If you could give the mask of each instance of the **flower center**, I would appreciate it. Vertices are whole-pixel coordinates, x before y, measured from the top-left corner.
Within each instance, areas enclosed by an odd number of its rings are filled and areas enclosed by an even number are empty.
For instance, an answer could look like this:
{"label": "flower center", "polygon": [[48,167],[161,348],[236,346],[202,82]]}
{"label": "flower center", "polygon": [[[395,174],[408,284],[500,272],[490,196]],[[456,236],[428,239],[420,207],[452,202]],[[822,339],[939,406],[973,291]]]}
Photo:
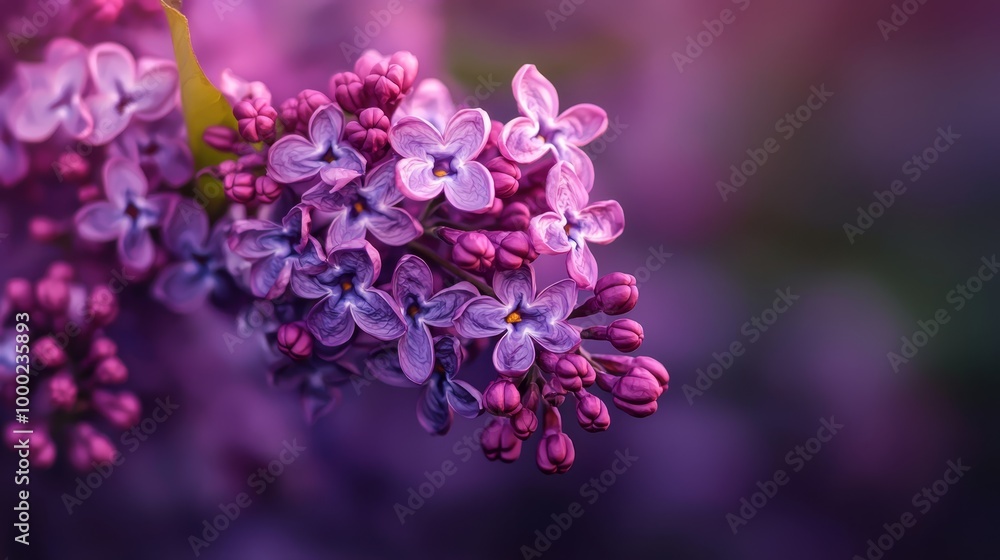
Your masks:
{"label": "flower center", "polygon": [[352,204],[353,209],[356,213],[360,213],[364,211],[365,207],[364,203],[361,201],[357,201]]}
{"label": "flower center", "polygon": [[420,311],[420,307],[416,304],[412,304],[407,308],[407,312],[408,316],[413,317],[417,315]]}
{"label": "flower center", "polygon": [[140,209],[136,205],[131,202],[129,202],[124,212],[127,216],[133,220],[137,219],[140,214]]}
{"label": "flower center", "polygon": [[345,280],[341,282],[341,287],[344,291],[348,291],[352,289],[353,285],[351,281],[349,280]]}
{"label": "flower center", "polygon": [[331,163],[337,161],[337,157],[333,150],[331,146],[324,155],[322,159],[327,163]]}
{"label": "flower center", "polygon": [[433,170],[432,170],[435,177],[442,178],[449,175],[453,175],[454,171],[452,167],[452,162],[453,158],[449,156],[441,158],[435,158],[434,163]]}
{"label": "flower center", "polygon": [[125,110],[133,103],[134,99],[127,93],[123,93],[120,98],[115,108],[119,115],[124,114]]}
{"label": "flower center", "polygon": [[505,318],[505,322],[509,324],[515,324],[521,322],[522,318],[518,311],[513,311]]}

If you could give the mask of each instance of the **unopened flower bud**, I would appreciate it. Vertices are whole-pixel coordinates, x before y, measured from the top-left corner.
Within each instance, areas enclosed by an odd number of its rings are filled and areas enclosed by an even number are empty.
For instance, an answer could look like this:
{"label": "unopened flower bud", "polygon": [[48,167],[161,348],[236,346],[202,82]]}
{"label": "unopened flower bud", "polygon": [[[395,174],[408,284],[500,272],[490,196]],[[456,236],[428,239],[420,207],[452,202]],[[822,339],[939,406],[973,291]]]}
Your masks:
{"label": "unopened flower bud", "polygon": [[382,62],[373,66],[369,74],[364,77],[364,93],[377,106],[385,110],[389,109],[393,104],[397,102],[403,90],[402,86],[404,81],[404,70],[400,65]]}
{"label": "unopened flower bud", "polygon": [[67,410],[71,409],[76,402],[77,394],[77,386],[71,374],[65,371],[60,371],[47,379],[46,386],[50,400],[55,407]]}
{"label": "unopened flower bud", "polygon": [[350,122],[345,126],[345,136],[349,143],[359,151],[370,156],[373,161],[377,161],[388,150],[388,131],[390,127],[390,120],[383,110],[377,107],[363,109],[358,115],[358,120]]}
{"label": "unopened flower bud", "polygon": [[613,321],[608,327],[607,330],[608,341],[618,350],[622,352],[632,352],[640,347],[644,337],[644,333],[641,324],[631,319],[621,319]]}
{"label": "unopened flower bud", "polygon": [[569,436],[562,432],[546,433],[539,444],[536,457],[536,462],[539,469],[546,474],[561,474],[567,472],[573,465],[575,458],[575,451],[573,443]]}
{"label": "unopened flower bud", "polygon": [[103,190],[95,184],[88,184],[82,185],[77,189],[77,199],[82,204],[99,201],[103,198]]}
{"label": "unopened flower bud", "polygon": [[629,312],[635,307],[638,297],[638,291],[636,280],[632,275],[617,272],[604,276],[598,280],[595,287],[595,298],[602,311],[609,315],[618,315]]}
{"label": "unopened flower bud", "polygon": [[81,423],[71,428],[69,434],[70,444],[68,452],[68,457],[72,466],[79,471],[88,471],[98,465],[112,462],[115,458],[117,452],[112,442],[104,435],[100,433],[91,425],[87,423]]}
{"label": "unopened flower bud", "polygon": [[88,355],[88,361],[98,361],[103,359],[112,357],[117,355],[118,348],[116,344],[112,339],[105,337],[98,337],[100,338],[95,338],[91,344]]}
{"label": "unopened flower bud", "polygon": [[633,364],[650,372],[657,380],[663,390],[667,389],[669,382],[669,375],[665,367],[658,361],[653,358],[644,356],[640,356],[633,360]]}
{"label": "unopened flower bud", "polygon": [[517,165],[503,157],[496,157],[485,163],[494,181],[496,197],[501,198],[507,198],[514,195],[518,189],[518,181],[521,175],[520,169]]}
{"label": "unopened flower bud", "polygon": [[123,8],[124,0],[83,0],[79,6],[80,13],[79,18],[82,21],[90,20],[90,21],[103,24],[113,23],[117,20]]}
{"label": "unopened flower bud", "polygon": [[77,183],[86,180],[90,173],[90,164],[85,158],[75,151],[66,151],[61,154],[52,165],[57,178],[60,182],[67,181],[65,182]]}
{"label": "unopened flower bud", "polygon": [[511,417],[511,425],[517,438],[524,440],[528,439],[538,428],[538,419],[535,413],[529,408],[522,407],[518,412]]}
{"label": "unopened flower bud", "polygon": [[128,374],[128,370],[124,363],[116,356],[111,356],[103,359],[99,362],[94,371],[94,377],[99,383],[107,385],[114,385],[123,383],[127,380]]}
{"label": "unopened flower bud", "polygon": [[127,429],[137,424],[140,419],[141,405],[139,400],[133,393],[126,391],[116,393],[102,389],[93,391],[92,398],[95,409],[113,425],[121,429]]}
{"label": "unopened flower bud", "polygon": [[88,296],[87,301],[87,307],[88,311],[92,317],[92,321],[98,326],[105,326],[111,323],[117,316],[119,310],[117,298],[108,286],[101,285],[94,288]]}
{"label": "unopened flower bud", "polygon": [[554,374],[563,388],[569,392],[576,392],[593,384],[596,378],[596,373],[591,364],[580,354],[568,354],[558,355],[547,352],[542,352],[541,367]]}
{"label": "unopened flower bud", "polygon": [[35,298],[39,306],[44,310],[55,315],[63,314],[66,311],[70,297],[70,285],[65,281],[60,279],[47,277],[40,280],[36,283],[35,290]]}
{"label": "unopened flower bud", "polygon": [[513,202],[505,205],[500,216],[500,225],[501,229],[509,231],[525,231],[530,223],[531,216],[531,212],[527,205],[522,202]]}
{"label": "unopened flower bud", "polygon": [[520,396],[517,387],[512,381],[505,379],[496,379],[489,384],[483,394],[483,401],[486,411],[496,416],[510,416],[518,412],[522,408]]}
{"label": "unopened flower bud", "polygon": [[265,175],[255,178],[254,187],[255,197],[257,201],[266,204],[272,203],[278,199],[282,191],[282,187],[272,179]]}
{"label": "unopened flower bud", "polygon": [[357,114],[368,105],[364,92],[364,82],[360,77],[352,72],[342,72],[331,77],[330,82],[330,89],[339,106],[346,112]]}
{"label": "unopened flower bud", "polygon": [[284,126],[286,131],[291,132],[297,131],[299,127],[298,106],[298,102],[297,98],[293,97],[285,100],[280,104],[278,109],[279,117]]}
{"label": "unopened flower bud", "polygon": [[278,117],[277,111],[263,98],[257,98],[251,100],[239,102],[233,109],[233,113],[237,120],[240,135],[249,142],[273,142],[276,134],[276,121]]}
{"label": "unopened flower bud", "polygon": [[543,386],[541,391],[543,400],[552,406],[557,407],[562,405],[565,400],[566,390],[557,378],[553,378],[546,381]]}
{"label": "unopened flower bud", "polygon": [[477,272],[482,272],[492,267],[495,256],[495,248],[486,236],[477,232],[467,232],[459,235],[452,249],[452,260],[461,268]]}
{"label": "unopened flower bud", "polygon": [[312,115],[321,107],[332,103],[330,99],[324,94],[316,90],[308,89],[304,89],[296,96],[297,102],[296,108],[298,116],[299,126],[303,128],[307,127]]}
{"label": "unopened flower bud", "polygon": [[589,393],[583,393],[580,397],[577,403],[576,410],[577,419],[581,427],[589,432],[598,432],[607,430],[610,424],[610,416],[606,404],[598,397]]}
{"label": "unopened flower bud", "polygon": [[23,278],[12,278],[5,284],[4,295],[6,300],[11,309],[16,312],[30,311],[35,304],[34,289],[30,281]]}
{"label": "unopened flower bud", "polygon": [[69,229],[65,223],[43,216],[33,216],[29,221],[28,228],[30,237],[34,240],[43,243],[48,243],[56,240],[68,233]]}
{"label": "unopened flower bud", "polygon": [[255,178],[253,174],[248,172],[234,172],[226,174],[223,178],[223,185],[226,196],[232,200],[241,203],[248,203],[252,201],[256,195],[255,184]]}
{"label": "unopened flower bud", "polygon": [[492,461],[499,460],[508,463],[515,461],[520,456],[522,441],[515,434],[509,423],[505,420],[494,419],[484,429],[481,436],[481,445],[487,459]]}
{"label": "unopened flower bud", "polygon": [[281,325],[277,332],[277,342],[279,350],[289,357],[295,360],[302,360],[307,358],[312,354],[314,339],[303,321],[298,321]]}
{"label": "unopened flower bud", "polygon": [[529,236],[526,232],[520,231],[512,231],[499,238],[499,242],[496,254],[496,264],[499,268],[511,270],[516,269],[535,260],[538,256],[534,249]]}
{"label": "unopened flower bud", "polygon": [[636,367],[630,370],[615,383],[612,392],[614,402],[617,407],[630,415],[641,418],[653,414],[657,409],[657,400],[662,393],[662,389],[658,381],[647,369]]}
{"label": "unopened flower bud", "polygon": [[400,67],[403,73],[402,81],[400,83],[401,90],[405,93],[411,88],[416,78],[419,66],[417,58],[413,54],[408,51],[397,51],[390,56],[389,63]]}
{"label": "unopened flower bud", "polygon": [[237,143],[240,141],[238,132],[228,127],[219,125],[213,125],[206,128],[203,134],[203,140],[209,147],[222,152],[233,152]]}
{"label": "unopened flower bud", "polygon": [[41,361],[39,369],[51,367],[55,368],[59,368],[66,364],[67,360],[67,356],[63,348],[59,346],[55,339],[50,335],[41,338],[36,341],[32,349],[37,357]]}

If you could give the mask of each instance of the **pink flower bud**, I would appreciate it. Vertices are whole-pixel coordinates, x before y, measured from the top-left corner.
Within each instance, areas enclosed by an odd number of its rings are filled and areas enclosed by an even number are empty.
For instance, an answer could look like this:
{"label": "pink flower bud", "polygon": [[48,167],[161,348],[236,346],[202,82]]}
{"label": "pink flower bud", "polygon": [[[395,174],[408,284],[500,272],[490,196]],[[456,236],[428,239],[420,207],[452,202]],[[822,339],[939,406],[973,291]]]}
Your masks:
{"label": "pink flower bud", "polygon": [[203,134],[203,141],[213,149],[223,152],[233,152],[236,146],[240,141],[238,132],[228,127],[219,125],[208,126]]}
{"label": "pink flower bud", "polygon": [[372,160],[378,160],[388,150],[388,132],[390,125],[390,120],[380,108],[367,108],[362,110],[358,116],[358,120],[348,123],[345,128],[346,139],[360,152],[370,155]]}
{"label": "pink flower bud", "polygon": [[38,281],[35,287],[35,295],[37,303],[43,310],[56,315],[63,314],[66,310],[69,302],[70,294],[70,286],[66,281],[54,278],[47,277]]}
{"label": "pink flower bud", "polygon": [[486,236],[477,232],[467,232],[459,235],[452,250],[452,260],[460,267],[464,269],[479,272],[485,271],[492,267],[495,256],[495,248]]}
{"label": "pink flower bud", "polygon": [[14,312],[21,312],[30,311],[35,305],[34,288],[29,280],[22,278],[12,278],[5,284],[4,295],[8,304]]}
{"label": "pink flower bud", "polygon": [[496,157],[485,163],[493,178],[495,186],[496,197],[501,198],[507,198],[514,195],[518,189],[518,181],[521,176],[520,168],[512,162],[502,157]]}
{"label": "pink flower bud", "polygon": [[642,356],[634,359],[633,364],[637,367],[645,369],[651,373],[657,380],[663,390],[667,389],[669,382],[669,375],[665,367],[658,361],[650,357]]}
{"label": "pink flower bud", "polygon": [[513,231],[499,239],[499,244],[496,253],[496,263],[499,268],[511,270],[520,268],[522,266],[535,260],[538,256],[534,249],[529,236],[526,232],[520,231]]}
{"label": "pink flower bud", "polygon": [[352,72],[342,72],[331,77],[330,82],[330,89],[339,106],[345,111],[350,113],[359,114],[362,109],[369,106],[364,91],[364,82],[360,77]]}
{"label": "pink flower bud", "polygon": [[596,373],[592,365],[582,355],[574,354],[555,355],[544,351],[541,361],[543,368],[555,375],[561,385],[566,391],[574,393],[592,385],[596,378]]}
{"label": "pink flower bud", "polygon": [[277,342],[279,350],[289,357],[295,360],[302,360],[308,358],[312,353],[314,341],[304,322],[298,321],[292,323],[284,324],[280,326],[277,332]]}
{"label": "pink flower bud", "polygon": [[500,225],[501,229],[511,231],[525,231],[530,223],[531,216],[531,212],[527,205],[522,202],[515,202],[506,204],[500,216]]}
{"label": "pink flower bud", "polygon": [[658,381],[649,371],[635,366],[615,383],[612,391],[613,401],[618,408],[633,416],[641,418],[653,414],[657,409],[657,400],[663,392]]}
{"label": "pink flower bud", "polygon": [[96,410],[112,424],[118,428],[127,429],[137,424],[140,419],[141,405],[139,400],[133,393],[126,391],[115,393],[101,388],[92,392],[92,401]]}
{"label": "pink flower bud", "polygon": [[543,400],[552,406],[557,407],[562,405],[565,400],[566,390],[562,385],[557,378],[546,380],[542,388],[542,396]]}
{"label": "pink flower bud", "polygon": [[80,186],[77,191],[77,198],[80,203],[85,204],[101,200],[103,197],[103,192],[101,188],[94,184],[86,184]]}
{"label": "pink flower bud", "polygon": [[310,119],[317,109],[321,107],[332,103],[330,99],[324,94],[318,91],[310,89],[303,89],[297,96],[297,109],[299,125],[303,129],[307,127]]}
{"label": "pink flower bud", "polygon": [[404,81],[404,69],[396,64],[380,62],[372,67],[370,72],[364,79],[364,91],[366,96],[382,109],[387,110],[397,102],[403,90],[402,86]]}
{"label": "pink flower bud", "polygon": [[562,432],[546,433],[539,444],[536,457],[536,462],[539,469],[546,474],[563,474],[571,468],[575,459],[575,451],[573,443],[569,436]]}
{"label": "pink flower bud", "polygon": [[69,282],[73,280],[75,276],[75,271],[72,265],[63,261],[56,261],[51,263],[46,270],[44,277]]}
{"label": "pink flower bud", "polygon": [[238,129],[243,138],[250,142],[262,142],[270,143],[274,141],[276,133],[276,121],[278,117],[277,111],[263,98],[257,98],[247,101],[242,101],[234,107],[233,113],[238,122]]}
{"label": "pink flower bud", "polygon": [[520,395],[516,385],[508,379],[497,379],[489,383],[483,394],[483,401],[486,411],[496,416],[510,416],[518,412],[522,408]]}
{"label": "pink flower bud", "polygon": [[67,410],[71,409],[76,402],[77,394],[77,386],[71,374],[62,370],[46,380],[46,387],[50,400],[55,407]]}
{"label": "pink flower bud", "polygon": [[256,178],[254,184],[254,189],[256,200],[262,203],[267,204],[274,202],[278,199],[282,191],[282,187],[268,176],[264,175]]}
{"label": "pink flower bud", "polygon": [[248,172],[235,172],[227,174],[223,178],[223,184],[225,193],[228,198],[237,202],[245,204],[251,202],[254,198],[256,194],[255,185],[255,178],[253,174]]}
{"label": "pink flower bud", "polygon": [[400,85],[402,92],[406,93],[412,86],[416,78],[419,66],[417,58],[411,53],[407,51],[397,51],[389,58],[389,64],[399,66],[403,72],[403,76]]}
{"label": "pink flower bud", "polygon": [[90,347],[88,357],[88,361],[98,361],[103,359],[112,357],[117,355],[117,346],[115,342],[109,338],[105,337],[100,337],[94,339]]}
{"label": "pink flower bud", "polygon": [[494,419],[484,429],[481,436],[481,442],[484,453],[487,459],[492,461],[499,460],[508,463],[515,461],[520,455],[522,442],[515,434],[509,423],[505,420]]}
{"label": "pink flower bud", "polygon": [[73,183],[81,182],[87,179],[90,173],[90,165],[88,161],[78,153],[73,151],[66,151],[59,155],[59,156],[53,164],[53,169],[59,182],[65,181]]}
{"label": "pink flower bud", "polygon": [[124,383],[127,379],[128,375],[128,370],[124,363],[116,356],[110,356],[102,359],[95,368],[94,377],[99,383],[107,385],[112,385]]}
{"label": "pink flower bud", "polygon": [[50,367],[59,368],[66,364],[67,358],[65,351],[60,347],[52,336],[44,336],[36,341],[32,349],[35,354],[41,362],[40,369]]}
{"label": "pink flower bud", "polygon": [[618,315],[629,312],[635,307],[638,297],[638,291],[636,280],[632,275],[617,272],[604,276],[598,280],[595,287],[595,297],[602,311],[609,315]]}
{"label": "pink flower bud", "polygon": [[118,18],[124,5],[124,0],[83,0],[79,6],[80,14],[79,19],[82,21],[90,20],[97,23],[106,24],[115,22]]}
{"label": "pink flower bud", "polygon": [[298,102],[297,98],[293,97],[285,100],[280,104],[278,109],[279,117],[284,126],[286,131],[291,132],[297,131],[300,124],[298,114]]}
{"label": "pink flower bud", "polygon": [[33,240],[43,243],[48,243],[56,240],[68,233],[69,229],[66,223],[43,216],[33,216],[29,221],[28,228],[29,234]]}
{"label": "pink flower bud", "polygon": [[117,452],[112,442],[104,435],[100,433],[91,425],[87,423],[81,423],[71,428],[69,434],[70,444],[68,452],[68,458],[73,467],[79,471],[87,471],[102,463],[109,463],[114,460]]}
{"label": "pink flower bud", "polygon": [[117,298],[110,288],[105,285],[101,285],[94,288],[89,295],[87,301],[87,310],[93,318],[92,321],[98,326],[105,326],[111,323],[117,316],[119,309]]}
{"label": "pink flower bud", "polygon": [[577,403],[576,412],[578,422],[587,432],[598,432],[607,430],[610,424],[610,416],[606,404],[598,397],[589,393],[582,393]]}
{"label": "pink flower bud", "polygon": [[620,319],[612,322],[607,328],[607,338],[616,349],[622,352],[632,352],[640,347],[644,337],[643,328],[639,323],[630,319]]}
{"label": "pink flower bud", "polygon": [[523,407],[511,417],[511,425],[516,437],[522,440],[528,439],[538,428],[538,419],[536,415],[531,409]]}

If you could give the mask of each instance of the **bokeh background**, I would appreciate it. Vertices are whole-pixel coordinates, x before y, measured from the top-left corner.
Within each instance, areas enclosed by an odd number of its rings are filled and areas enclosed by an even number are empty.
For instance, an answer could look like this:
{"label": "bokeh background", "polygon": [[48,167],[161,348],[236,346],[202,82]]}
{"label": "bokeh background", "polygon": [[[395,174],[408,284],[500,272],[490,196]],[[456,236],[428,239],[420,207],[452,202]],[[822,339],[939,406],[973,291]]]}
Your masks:
{"label": "bokeh background", "polygon": [[[886,39],[877,21],[890,19],[895,1],[745,0],[678,1],[510,0],[499,2],[400,0],[329,1],[191,0],[184,8],[192,23],[194,47],[210,77],[231,66],[241,76],[266,81],[279,100],[307,87],[324,89],[330,75],[351,65],[342,45],[415,52],[422,77],[438,76],[500,120],[516,115],[509,81],[522,63],[534,63],[557,85],[564,108],[580,101],[602,105],[617,125],[592,150],[597,176],[594,198],[617,198],[627,213],[627,231],[615,245],[596,249],[602,272],[621,270],[640,277],[640,304],[632,316],[645,326],[644,353],[665,363],[673,379],[656,415],[640,421],[612,409],[612,430],[595,436],[569,425],[578,452],[575,467],[563,476],[543,476],[534,466],[532,440],[517,463],[506,466],[460,450],[486,419],[459,422],[443,437],[428,437],[414,419],[415,392],[371,384],[347,390],[341,407],[313,427],[305,425],[295,396],[268,388],[260,343],[254,335],[227,346],[224,336],[239,334],[231,318],[208,310],[185,318],[141,305],[141,289],[126,295],[114,333],[148,411],[165,396],[181,407],[69,516],[59,497],[74,490],[76,474],[63,467],[32,477],[33,521],[31,555],[12,549],[12,557],[171,560],[193,557],[187,538],[241,492],[250,491],[254,502],[200,557],[251,560],[434,558],[449,560],[519,558],[572,502],[582,502],[585,513],[543,552],[541,558],[844,559],[860,555],[908,510],[918,519],[884,558],[996,558],[998,319],[1000,277],[990,282],[959,312],[945,298],[978,271],[981,259],[1000,252],[996,159],[999,81],[995,2],[928,0]],[[0,247],[0,280],[35,270],[59,253],[20,242],[18,210],[4,202],[0,220],[12,234]],[[887,356],[943,306],[952,318],[909,362],[893,368]],[[734,535],[727,518],[780,468],[791,480]],[[292,438],[307,449],[259,496],[247,487],[247,477],[273,459]],[[865,233],[850,240],[843,229],[898,178],[908,187]],[[773,136],[781,147],[735,192],[721,197],[717,184]],[[973,468],[924,515],[910,501],[957,460]],[[457,471],[403,524],[394,509],[449,459]],[[831,416],[845,427],[796,473],[785,459]],[[913,183],[902,167],[949,127],[961,138]],[[800,298],[751,344],[742,325],[771,306],[777,289],[789,289]],[[639,458],[591,505],[580,486],[605,471],[624,450]],[[786,139],[775,127],[823,85],[833,95]],[[747,349],[706,389],[697,376],[736,340]],[[726,8],[736,17],[695,57],[684,50]],[[354,45],[357,32],[392,4],[396,12],[365,45]],[[165,34],[149,32],[145,49],[171,52]],[[692,57],[679,67],[675,52]]]}

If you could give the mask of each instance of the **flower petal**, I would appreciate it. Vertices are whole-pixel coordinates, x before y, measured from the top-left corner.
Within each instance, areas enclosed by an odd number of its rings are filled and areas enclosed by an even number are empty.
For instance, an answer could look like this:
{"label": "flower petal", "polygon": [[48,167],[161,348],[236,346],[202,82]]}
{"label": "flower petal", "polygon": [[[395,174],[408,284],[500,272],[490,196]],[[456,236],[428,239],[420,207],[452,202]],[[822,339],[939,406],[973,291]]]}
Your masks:
{"label": "flower petal", "polygon": [[324,152],[324,148],[316,145],[304,137],[296,134],[289,134],[276,141],[268,153],[268,175],[277,182],[286,183],[293,183],[314,177],[326,165],[321,158]]}
{"label": "flower petal", "polygon": [[586,145],[600,136],[606,131],[609,123],[607,114],[604,109],[590,103],[583,103],[571,107],[562,113],[556,120],[556,126],[564,132],[565,139],[570,143],[577,146]]}
{"label": "flower petal", "polygon": [[440,194],[445,187],[445,182],[434,176],[432,172],[433,162],[424,159],[414,158],[408,158],[400,161],[396,167],[397,184],[402,194],[408,198],[420,201],[429,200]]}
{"label": "flower petal", "polygon": [[130,92],[133,97],[131,108],[136,118],[147,121],[153,121],[161,118],[168,114],[176,105],[179,77],[177,66],[174,62],[166,60],[145,58],[140,60],[138,65],[139,75],[135,86]]}
{"label": "flower petal", "polygon": [[384,243],[391,246],[401,246],[419,237],[423,233],[423,229],[419,222],[408,212],[400,208],[385,208],[384,210],[368,212],[368,230],[377,238]]}
{"label": "flower petal", "polygon": [[517,72],[512,81],[513,94],[522,115],[536,118],[538,120],[553,119],[559,114],[559,103],[558,94],[553,84],[538,71],[534,64],[526,64]]}
{"label": "flower petal", "polygon": [[457,331],[461,336],[469,338],[486,338],[500,334],[506,331],[507,327],[504,320],[509,312],[507,307],[491,297],[487,296],[480,296],[469,301],[460,309],[454,321],[454,325]]}
{"label": "flower petal", "polygon": [[585,207],[589,199],[587,192],[584,188],[576,171],[572,165],[565,162],[560,162],[553,166],[547,175],[545,193],[547,202],[551,209],[563,216],[580,211]]}
{"label": "flower petal", "polygon": [[84,206],[75,214],[74,221],[77,233],[82,238],[90,241],[105,242],[117,239],[124,234],[125,229],[130,226],[127,218],[118,207],[106,201],[97,201]]}
{"label": "flower petal", "polygon": [[395,112],[392,117],[392,123],[396,124],[403,118],[409,116],[419,117],[427,121],[439,131],[444,132],[447,122],[456,113],[456,107],[447,86],[437,79],[430,78],[423,80],[416,86],[411,94],[406,96]]}
{"label": "flower petal", "polygon": [[118,255],[124,265],[139,272],[147,270],[152,266],[155,255],[155,245],[149,230],[132,226],[126,229],[125,233],[118,239]]}
{"label": "flower petal", "polygon": [[444,142],[447,152],[460,161],[467,162],[477,157],[485,146],[487,142],[491,126],[491,121],[488,114],[481,108],[459,110],[449,121],[444,136]]}
{"label": "flower petal", "polygon": [[334,161],[326,164],[320,170],[320,177],[327,184],[335,186],[343,184],[363,174],[366,166],[366,161],[360,153],[350,147],[340,146],[335,146],[331,149],[335,157]]}
{"label": "flower petal", "polygon": [[442,290],[426,301],[422,316],[424,322],[430,326],[439,327],[447,327],[451,326],[458,311],[466,302],[479,295],[478,291],[470,282],[461,282]]}
{"label": "flower petal", "polygon": [[533,218],[529,224],[529,230],[534,248],[541,254],[561,254],[569,251],[573,248],[565,229],[567,222],[564,217],[554,212],[547,212]]}
{"label": "flower petal", "polygon": [[377,289],[360,290],[356,289],[353,297],[349,299],[349,304],[352,315],[360,328],[370,335],[381,340],[390,340],[400,337],[406,331],[406,327],[394,303],[388,294]]}
{"label": "flower petal", "polygon": [[259,298],[273,299],[283,294],[290,281],[293,263],[291,259],[274,256],[259,260],[252,265],[250,271],[250,287],[253,295]]}
{"label": "flower petal", "polygon": [[107,197],[111,203],[124,210],[132,198],[144,198],[148,189],[147,179],[137,164],[125,159],[115,157],[108,160],[105,164],[103,170],[104,190]]}
{"label": "flower petal", "polygon": [[447,401],[445,380],[440,376],[434,376],[422,390],[417,405],[417,415],[419,423],[430,434],[442,435],[447,433],[451,425],[453,416],[452,411]]}
{"label": "flower petal", "polygon": [[360,190],[361,195],[371,204],[386,207],[391,207],[403,200],[404,196],[396,186],[396,174],[395,170],[398,159],[390,158],[389,160],[376,166],[366,175],[364,185]]}
{"label": "flower petal", "polygon": [[189,257],[195,252],[204,248],[206,244],[209,228],[209,223],[207,214],[203,208],[192,200],[188,199],[181,199],[169,213],[162,228],[162,239],[165,246],[178,256]]}
{"label": "flower petal", "polygon": [[598,265],[594,256],[585,242],[581,242],[581,244],[574,247],[567,256],[567,270],[570,276],[577,284],[581,288],[588,289],[593,287],[596,282],[598,274]]}
{"label": "flower petal", "polygon": [[519,163],[529,163],[539,160],[553,147],[539,136],[539,122],[527,117],[517,117],[505,125],[500,136],[499,148],[504,157]]}
{"label": "flower petal", "polygon": [[344,116],[342,111],[334,104],[328,104],[316,110],[311,117],[308,128],[310,138],[313,144],[327,147],[339,144],[344,126]]}
{"label": "flower petal", "polygon": [[131,120],[132,113],[128,110],[120,111],[118,107],[121,99],[118,93],[105,92],[88,96],[85,101],[86,108],[93,120],[93,126],[87,139],[88,143],[95,145],[104,145],[118,137],[127,127]]}
{"label": "flower petal", "polygon": [[354,333],[355,327],[354,317],[344,298],[329,297],[319,302],[306,314],[306,323],[313,335],[323,344],[329,346],[338,346],[348,341]]}
{"label": "flower petal", "polygon": [[379,276],[381,269],[381,257],[377,250],[369,243],[363,240],[357,240],[348,243],[330,254],[329,261],[330,266],[339,274],[350,273],[355,276],[355,283],[360,285],[364,288],[371,286]]}
{"label": "flower petal", "polygon": [[380,381],[391,386],[406,388],[413,387],[413,383],[404,373],[401,367],[399,359],[399,353],[397,347],[394,346],[389,348],[379,348],[371,352],[365,360],[365,367],[367,372]]}
{"label": "flower petal", "polygon": [[458,168],[454,176],[443,179],[444,191],[447,199],[456,209],[473,212],[489,208],[494,204],[495,191],[493,178],[488,169],[481,163],[477,161],[470,161]]}
{"label": "flower petal", "polygon": [[464,417],[470,419],[475,418],[482,414],[483,410],[482,399],[481,393],[468,383],[458,380],[449,380],[446,392],[448,403],[455,412]]}
{"label": "flower petal", "polygon": [[403,256],[399,261],[393,273],[392,282],[392,291],[396,301],[405,306],[409,299],[415,298],[422,303],[430,298],[433,288],[433,276],[429,267],[420,257],[410,254]]}
{"label": "flower petal", "polygon": [[434,353],[431,335],[428,328],[421,323],[417,322],[410,324],[407,330],[401,336],[398,347],[400,364],[408,379],[417,384],[423,384],[430,376],[433,370],[434,360]]}
{"label": "flower petal", "polygon": [[60,121],[59,112],[51,109],[49,99],[29,93],[16,100],[7,116],[7,125],[13,135],[21,141],[34,143],[43,141],[50,137],[59,125]]}
{"label": "flower petal", "polygon": [[458,338],[452,335],[437,336],[434,340],[435,361],[441,367],[447,378],[451,379],[458,371],[461,365],[463,357],[463,348]]}
{"label": "flower petal", "polygon": [[586,207],[578,216],[578,224],[587,241],[599,244],[609,244],[621,235],[624,229],[624,214],[620,205],[616,200],[598,202]]}
{"label": "flower petal", "polygon": [[565,320],[576,306],[578,295],[578,290],[574,281],[570,279],[564,279],[549,286],[537,295],[531,307],[539,310],[548,320]]}
{"label": "flower petal", "polygon": [[535,361],[535,351],[532,339],[525,330],[512,329],[498,341],[493,354],[493,364],[500,373],[521,373],[527,371]]}
{"label": "flower petal", "polygon": [[594,168],[593,163],[589,156],[582,150],[578,147],[567,143],[559,143],[555,147],[558,158],[561,160],[572,164],[583,188],[587,193],[592,190],[594,183]]}
{"label": "flower petal", "polygon": [[207,273],[205,269],[193,261],[182,261],[167,265],[159,274],[152,288],[154,297],[176,312],[181,313],[188,313],[202,307],[215,285],[212,275]]}
{"label": "flower petal", "polygon": [[536,291],[535,275],[533,266],[526,265],[514,270],[497,271],[492,282],[498,298],[507,305],[515,307],[523,303],[529,304],[534,300]]}
{"label": "flower petal", "polygon": [[444,151],[444,141],[441,135],[432,124],[423,119],[416,117],[407,117],[402,119],[389,130],[389,140],[393,149],[404,158],[417,158],[426,159]]}
{"label": "flower petal", "polygon": [[532,332],[531,335],[545,350],[555,353],[564,353],[574,350],[581,341],[580,333],[572,326],[564,321],[558,321],[553,323],[548,324],[544,330]]}
{"label": "flower petal", "polygon": [[112,42],[105,42],[93,46],[90,50],[87,63],[95,88],[101,93],[117,95],[131,88],[135,82],[136,68],[135,60],[130,51],[120,44]]}
{"label": "flower petal", "polygon": [[351,216],[349,211],[344,210],[336,213],[328,228],[325,242],[325,246],[328,251],[333,251],[348,243],[365,238],[366,229],[364,220],[356,218]]}

